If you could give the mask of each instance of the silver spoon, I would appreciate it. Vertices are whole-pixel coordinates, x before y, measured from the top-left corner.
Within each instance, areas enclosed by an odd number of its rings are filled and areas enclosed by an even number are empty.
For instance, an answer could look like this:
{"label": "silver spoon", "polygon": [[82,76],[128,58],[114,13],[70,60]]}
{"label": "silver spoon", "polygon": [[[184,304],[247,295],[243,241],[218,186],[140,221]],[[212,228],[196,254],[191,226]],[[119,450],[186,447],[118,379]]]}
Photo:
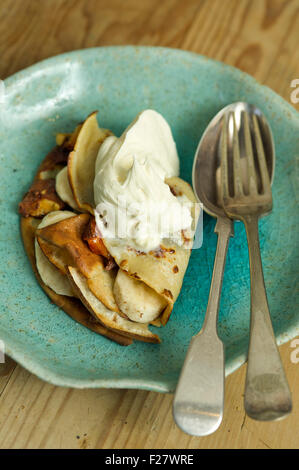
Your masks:
{"label": "silver spoon", "polygon": [[[225,375],[224,362],[224,346],[217,333],[217,325],[220,297],[227,250],[230,236],[233,236],[233,223],[223,210],[221,195],[220,166],[221,161],[219,147],[223,117],[228,113],[236,108],[241,103],[234,103],[222,109],[212,120],[202,136],[195,154],[192,176],[193,182],[193,188],[197,197],[202,203],[206,212],[217,219],[215,231],[218,235],[218,239],[213,272],[207,309],[204,323],[200,332],[192,338],[176,389],[173,405],[173,413],[176,424],[185,432],[192,435],[201,436],[210,434],[218,428],[222,420],[224,401],[224,381]],[[265,145],[267,149],[267,165],[272,182],[274,171],[274,149],[272,136],[270,128],[265,123],[264,130]]]}
{"label": "silver spoon", "polygon": [[218,186],[220,182],[216,180],[216,171],[220,164],[218,156],[218,145],[222,118],[227,109],[227,106],[215,116],[206,129],[200,141],[195,154],[192,175],[194,191],[198,199],[203,204],[205,212],[217,218],[215,231],[218,235],[218,239],[209,297],[204,323],[200,332],[192,338],[190,344],[175,393],[173,405],[173,414],[175,422],[184,432],[196,436],[202,436],[210,434],[218,428],[222,420],[224,403],[224,381],[225,375],[224,346],[217,333],[217,323],[221,290],[226,257],[229,239],[233,234],[233,222],[226,215],[219,201],[219,190]]}

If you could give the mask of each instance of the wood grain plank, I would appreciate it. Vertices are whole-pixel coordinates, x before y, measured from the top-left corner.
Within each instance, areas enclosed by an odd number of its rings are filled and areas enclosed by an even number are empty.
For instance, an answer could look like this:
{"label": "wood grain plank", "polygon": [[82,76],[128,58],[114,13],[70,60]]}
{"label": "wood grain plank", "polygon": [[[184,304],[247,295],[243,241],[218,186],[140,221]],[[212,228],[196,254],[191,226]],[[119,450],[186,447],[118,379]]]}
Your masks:
{"label": "wood grain plank", "polygon": [[[299,16],[299,0],[163,0],[126,0],[0,0],[0,78],[4,78],[17,71],[49,56],[76,49],[97,46],[128,44],[153,45],[180,48],[199,53],[242,69],[290,101],[290,84],[292,79],[299,78],[299,50],[298,46]],[[40,380],[12,362],[8,374],[0,376],[0,448],[174,448],[299,448],[297,425],[299,414],[299,365],[290,361],[290,343],[280,348],[293,395],[294,405],[293,413],[283,421],[274,423],[258,423],[245,416],[243,406],[243,393],[246,367],[244,366],[226,379],[225,413],[222,425],[213,435],[202,438],[196,438],[185,435],[174,424],[171,413],[172,395],[130,390],[77,390],[55,387]],[[292,105],[299,110],[299,104]]]}
{"label": "wood grain plank", "polygon": [[[57,387],[45,383],[18,366],[0,398],[0,448],[9,448],[154,448],[176,449],[183,448],[299,448],[299,436],[296,431],[299,414],[299,398],[294,394],[294,409],[292,414],[283,421],[272,423],[258,423],[245,416],[243,405],[243,390],[246,370],[245,365],[226,379],[225,413],[222,425],[213,435],[201,438],[197,438],[185,435],[175,425],[172,418],[172,395],[132,390],[79,390]],[[290,344],[286,344],[281,347],[282,358],[287,371],[288,379],[292,390],[298,390],[299,386],[298,364],[292,363],[290,359]]]}
{"label": "wood grain plank", "polygon": [[4,358],[4,362],[0,364],[0,399],[13,373],[13,372],[17,365],[14,360],[13,360],[6,355]]}

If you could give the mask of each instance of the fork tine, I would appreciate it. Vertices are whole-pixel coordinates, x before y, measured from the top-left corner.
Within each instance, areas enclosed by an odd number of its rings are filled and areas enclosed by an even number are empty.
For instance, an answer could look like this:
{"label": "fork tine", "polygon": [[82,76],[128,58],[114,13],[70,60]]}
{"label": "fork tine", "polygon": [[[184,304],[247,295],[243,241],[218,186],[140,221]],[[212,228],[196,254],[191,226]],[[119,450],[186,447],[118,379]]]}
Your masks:
{"label": "fork tine", "polygon": [[242,175],[241,171],[240,154],[240,148],[239,141],[238,132],[236,124],[236,118],[235,113],[232,113],[231,118],[232,116],[233,124],[233,170],[234,192],[234,196],[238,196],[243,195]]}
{"label": "fork tine", "polygon": [[254,113],[253,115],[253,120],[254,134],[256,146],[260,172],[263,189],[263,192],[267,192],[269,190],[271,185],[265,156],[264,149],[262,141],[258,122],[257,117]]}
{"label": "fork tine", "polygon": [[228,175],[228,161],[227,138],[227,118],[225,113],[222,122],[222,126],[220,140],[220,154],[221,160],[220,164],[221,180],[221,186],[220,184],[221,192],[221,198],[224,202],[229,196]]}
{"label": "fork tine", "polygon": [[247,112],[243,112],[243,117],[244,117],[243,121],[244,131],[245,145],[247,160],[248,183],[248,188],[249,194],[257,194],[257,184],[255,167],[253,151],[251,137],[250,126],[248,114]]}

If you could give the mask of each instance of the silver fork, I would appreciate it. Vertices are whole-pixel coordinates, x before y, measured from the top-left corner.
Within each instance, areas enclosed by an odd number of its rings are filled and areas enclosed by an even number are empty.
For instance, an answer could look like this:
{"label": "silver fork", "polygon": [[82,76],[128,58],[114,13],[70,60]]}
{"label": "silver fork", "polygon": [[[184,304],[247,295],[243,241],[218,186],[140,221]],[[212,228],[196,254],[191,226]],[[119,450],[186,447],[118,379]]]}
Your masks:
{"label": "silver fork", "polygon": [[[224,117],[220,141],[221,169],[221,182],[223,206],[225,211],[230,218],[241,220],[245,225],[248,243],[250,264],[251,308],[250,335],[244,405],[246,412],[251,418],[259,420],[273,420],[282,418],[291,412],[292,406],[291,396],[274,335],[269,310],[264,281],[260,251],[258,229],[258,220],[261,215],[270,212],[272,208],[272,197],[270,180],[257,116],[243,111],[238,132],[236,123],[235,112],[228,117]],[[241,167],[239,135],[241,132],[247,163],[247,177]],[[228,135],[232,136],[231,154],[233,158],[229,167]],[[233,179],[229,178],[232,169]],[[256,163],[254,157],[254,151],[256,155]]]}

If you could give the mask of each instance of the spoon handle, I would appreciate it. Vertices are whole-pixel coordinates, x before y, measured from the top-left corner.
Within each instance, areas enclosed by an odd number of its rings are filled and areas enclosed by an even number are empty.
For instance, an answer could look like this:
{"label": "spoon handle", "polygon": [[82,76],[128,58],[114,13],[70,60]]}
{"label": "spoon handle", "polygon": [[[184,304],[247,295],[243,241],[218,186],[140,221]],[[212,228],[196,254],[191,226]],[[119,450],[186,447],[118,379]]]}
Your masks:
{"label": "spoon handle", "polygon": [[185,360],[176,390],[173,405],[173,414],[176,424],[186,433],[197,436],[207,435],[215,431],[219,426],[222,420],[224,401],[224,346],[217,333],[217,323],[220,297],[228,243],[233,230],[233,224],[231,220],[226,218],[219,218],[216,223],[215,232],[218,232],[218,239],[208,304],[204,324],[200,332],[192,338]]}
{"label": "spoon handle", "polygon": [[260,251],[258,229],[258,216],[245,216],[244,221],[248,240],[250,267],[251,291],[251,309],[250,338],[248,354],[248,360],[244,404],[246,412],[251,418],[258,420],[273,420],[281,418],[290,413],[292,408],[292,402],[290,392],[273,331],[265,287],[262,266]]}

